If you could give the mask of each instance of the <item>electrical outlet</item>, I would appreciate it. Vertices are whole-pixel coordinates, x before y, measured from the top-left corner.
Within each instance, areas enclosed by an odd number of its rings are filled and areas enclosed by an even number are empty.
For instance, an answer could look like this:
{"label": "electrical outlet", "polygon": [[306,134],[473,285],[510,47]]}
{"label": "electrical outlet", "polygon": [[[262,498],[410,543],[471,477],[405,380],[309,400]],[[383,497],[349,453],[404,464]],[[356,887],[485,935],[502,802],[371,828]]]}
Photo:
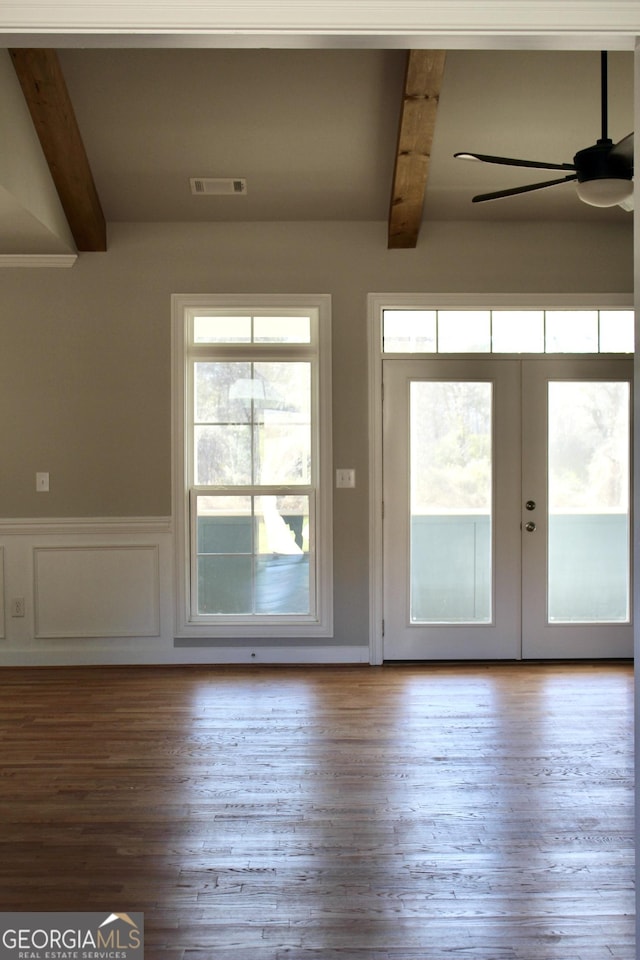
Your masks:
{"label": "electrical outlet", "polygon": [[11,602],[11,617],[25,617],[25,598],[14,598]]}

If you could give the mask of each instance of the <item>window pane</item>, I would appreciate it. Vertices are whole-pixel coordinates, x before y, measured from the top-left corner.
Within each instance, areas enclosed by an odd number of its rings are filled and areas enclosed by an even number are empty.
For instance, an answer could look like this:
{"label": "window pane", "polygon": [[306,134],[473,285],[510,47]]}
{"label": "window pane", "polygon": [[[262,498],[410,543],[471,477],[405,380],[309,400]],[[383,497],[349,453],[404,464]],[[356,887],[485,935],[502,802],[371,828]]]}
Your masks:
{"label": "window pane", "polygon": [[197,550],[199,554],[251,554],[253,550],[253,524],[251,496],[197,496]]}
{"label": "window pane", "polygon": [[252,497],[198,496],[197,501],[197,534],[198,614],[251,614],[253,603],[253,553],[254,545]]}
{"label": "window pane", "polygon": [[309,316],[290,316],[278,317],[272,316],[263,317],[257,315],[254,319],[254,342],[310,343],[311,337],[311,325]]}
{"label": "window pane", "polygon": [[435,310],[383,310],[383,350],[388,353],[407,352],[424,352],[431,353],[436,351],[436,319],[437,315]]}
{"label": "window pane", "polygon": [[217,614],[226,615],[250,614],[252,610],[252,576],[253,560],[251,556],[216,555],[198,557],[198,614],[203,615]]}
{"label": "window pane", "polygon": [[309,499],[308,495],[283,496],[263,495],[256,498],[256,507],[258,518],[258,552],[262,554],[269,553],[296,556],[309,552]]}
{"label": "window pane", "polygon": [[309,529],[309,500],[308,496],[294,497],[263,496],[256,499],[258,535],[258,554],[256,566],[256,599],[255,612],[259,614],[308,614],[310,609],[309,549],[308,537]]}
{"label": "window pane", "polygon": [[600,352],[634,353],[634,312],[630,310],[619,310],[617,311],[600,311]]}
{"label": "window pane", "polygon": [[492,387],[490,383],[413,381],[410,388],[411,576],[410,618],[412,623],[487,623],[491,618],[492,420]]}
{"label": "window pane", "polygon": [[196,485],[307,484],[311,482],[311,365],[308,361],[297,362],[197,362],[194,367],[195,397],[194,456]]}
{"label": "window pane", "polygon": [[309,315],[293,316],[203,316],[194,316],[194,343],[199,344],[247,343],[256,342],[287,343],[311,343],[311,321]]}
{"label": "window pane", "polygon": [[490,352],[491,348],[490,325],[490,311],[438,311],[438,352]]}
{"label": "window pane", "polygon": [[261,362],[254,364],[254,378],[262,384],[264,396],[259,402],[254,402],[255,443],[254,448],[254,482],[271,485],[280,484],[309,484],[311,479],[311,365],[307,362]]}
{"label": "window pane", "polygon": [[308,615],[311,611],[309,551],[309,496],[197,496],[197,519],[198,612],[202,615]]}
{"label": "window pane", "polygon": [[554,382],[549,384],[549,530],[548,547],[549,583],[548,614],[550,622],[627,622],[629,617],[629,475],[629,384],[614,382]]}
{"label": "window pane", "polygon": [[515,353],[539,353],[544,352],[544,311],[492,311],[492,347],[494,352]]}
{"label": "window pane", "polygon": [[634,314],[632,310],[546,310],[540,309],[472,310],[383,309],[382,315],[383,353],[473,353],[482,352],[505,353],[632,353],[634,349]]}
{"label": "window pane", "polygon": [[194,369],[194,392],[195,422],[212,424],[229,423],[245,423],[251,420],[251,394],[256,388],[252,381],[252,364],[248,362],[196,362]]}
{"label": "window pane", "polygon": [[251,316],[195,316],[194,321],[194,343],[246,343],[251,341]]}
{"label": "window pane", "polygon": [[598,311],[546,311],[546,353],[598,353]]}
{"label": "window pane", "polygon": [[196,486],[251,485],[253,472],[252,441],[252,428],[250,424],[243,426],[231,424],[215,426],[195,426],[194,431],[195,481]]}

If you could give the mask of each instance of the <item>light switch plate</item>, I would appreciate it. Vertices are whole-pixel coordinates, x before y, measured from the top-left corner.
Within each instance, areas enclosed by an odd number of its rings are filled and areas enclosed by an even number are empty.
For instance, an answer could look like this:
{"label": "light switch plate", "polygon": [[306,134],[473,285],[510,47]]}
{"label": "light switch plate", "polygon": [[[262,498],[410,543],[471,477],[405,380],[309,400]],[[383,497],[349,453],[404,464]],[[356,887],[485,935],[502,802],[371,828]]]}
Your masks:
{"label": "light switch plate", "polygon": [[49,492],[49,472],[36,472],[36,492]]}
{"label": "light switch plate", "polygon": [[355,476],[355,469],[349,468],[338,468],[336,471],[336,488],[355,488],[356,483]]}

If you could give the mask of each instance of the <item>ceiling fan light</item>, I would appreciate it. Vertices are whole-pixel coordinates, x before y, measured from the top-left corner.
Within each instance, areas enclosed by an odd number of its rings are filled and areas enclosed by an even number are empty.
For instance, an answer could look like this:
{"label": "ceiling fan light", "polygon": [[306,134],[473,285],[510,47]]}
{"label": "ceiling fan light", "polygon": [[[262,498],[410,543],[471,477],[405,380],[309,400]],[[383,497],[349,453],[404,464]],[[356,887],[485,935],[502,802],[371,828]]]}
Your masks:
{"label": "ceiling fan light", "polygon": [[587,180],[578,183],[576,189],[580,199],[591,206],[600,207],[610,207],[615,206],[629,199],[633,193],[633,182],[625,178],[608,178],[604,177]]}

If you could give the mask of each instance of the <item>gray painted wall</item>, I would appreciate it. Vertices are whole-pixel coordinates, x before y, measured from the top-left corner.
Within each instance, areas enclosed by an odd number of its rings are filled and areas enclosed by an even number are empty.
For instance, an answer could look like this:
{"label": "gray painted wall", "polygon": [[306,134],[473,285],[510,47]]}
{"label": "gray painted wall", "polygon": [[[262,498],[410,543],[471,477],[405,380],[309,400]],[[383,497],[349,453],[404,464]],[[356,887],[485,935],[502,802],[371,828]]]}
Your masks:
{"label": "gray painted wall", "polygon": [[[426,223],[416,250],[387,251],[385,223],[111,224],[107,254],[83,254],[72,269],[7,269],[0,271],[0,518],[168,516],[171,512],[171,401],[170,298],[172,293],[330,293],[333,305],[333,420],[334,466],[356,467],[358,488],[334,492],[335,637],[342,643],[368,643],[368,472],[367,294],[373,292],[544,294],[629,293],[633,290],[632,217],[619,225],[482,223]],[[35,472],[50,471],[50,494],[35,494]]]}

